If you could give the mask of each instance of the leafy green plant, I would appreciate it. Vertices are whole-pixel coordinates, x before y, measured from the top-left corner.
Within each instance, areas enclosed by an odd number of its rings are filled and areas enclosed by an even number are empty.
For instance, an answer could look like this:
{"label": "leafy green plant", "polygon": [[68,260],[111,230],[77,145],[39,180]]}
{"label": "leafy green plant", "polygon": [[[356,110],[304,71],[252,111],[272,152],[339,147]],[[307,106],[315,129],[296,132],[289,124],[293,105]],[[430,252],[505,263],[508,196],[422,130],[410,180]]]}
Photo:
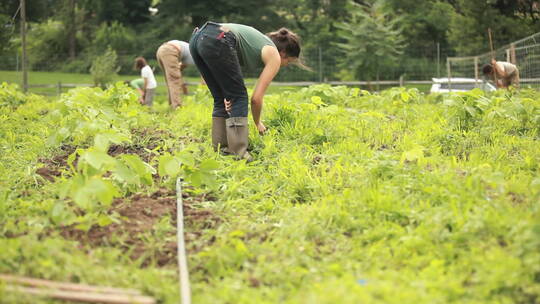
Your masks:
{"label": "leafy green plant", "polygon": [[117,65],[117,57],[116,51],[109,47],[102,55],[98,55],[92,62],[90,69],[90,74],[92,75],[95,87],[98,86],[103,88],[113,80],[117,73],[120,69]]}
{"label": "leafy green plant", "polygon": [[[173,112],[161,108],[151,111],[137,104],[135,95],[121,84],[107,88],[77,88],[54,100],[20,93],[12,86],[7,91],[23,103],[0,107],[0,148],[0,248],[0,271],[61,280],[137,288],[165,303],[178,303],[176,261],[169,251],[175,246],[174,188],[176,177],[184,178],[185,227],[194,300],[199,303],[307,302],[328,303],[389,303],[398,300],[405,303],[534,303],[540,298],[538,287],[540,176],[540,145],[538,139],[539,92],[533,91],[452,94],[427,97],[414,89],[394,88],[375,94],[354,88],[321,85],[266,96],[263,120],[270,128],[263,137],[250,125],[250,149],[255,161],[248,163],[214,152],[210,141],[211,107],[214,101],[203,86],[186,98],[186,106]],[[129,220],[114,212],[120,206],[134,212],[140,197],[157,209],[140,211],[151,219],[138,235],[148,247],[143,249],[125,241],[125,231],[115,231],[113,223],[128,224]],[[144,264],[129,257],[140,249],[144,256],[161,254],[159,263]],[[87,239],[98,231],[109,231],[112,242],[94,244]],[[67,226],[89,231],[75,241],[65,237]],[[158,105],[167,101],[158,97]]]}

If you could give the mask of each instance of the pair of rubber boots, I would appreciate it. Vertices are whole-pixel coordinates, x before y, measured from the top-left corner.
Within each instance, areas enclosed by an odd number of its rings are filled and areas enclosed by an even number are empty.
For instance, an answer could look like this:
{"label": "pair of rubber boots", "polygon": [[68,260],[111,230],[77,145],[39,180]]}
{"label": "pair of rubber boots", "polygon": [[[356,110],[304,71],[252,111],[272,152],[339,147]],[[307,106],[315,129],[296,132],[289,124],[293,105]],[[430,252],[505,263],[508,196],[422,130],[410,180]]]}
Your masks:
{"label": "pair of rubber boots", "polygon": [[248,135],[249,133],[247,117],[232,117],[227,119],[223,117],[213,117],[212,122],[212,143],[215,151],[216,150],[220,149],[222,153],[236,155],[237,159],[245,159],[249,162],[253,159],[247,151],[248,145]]}

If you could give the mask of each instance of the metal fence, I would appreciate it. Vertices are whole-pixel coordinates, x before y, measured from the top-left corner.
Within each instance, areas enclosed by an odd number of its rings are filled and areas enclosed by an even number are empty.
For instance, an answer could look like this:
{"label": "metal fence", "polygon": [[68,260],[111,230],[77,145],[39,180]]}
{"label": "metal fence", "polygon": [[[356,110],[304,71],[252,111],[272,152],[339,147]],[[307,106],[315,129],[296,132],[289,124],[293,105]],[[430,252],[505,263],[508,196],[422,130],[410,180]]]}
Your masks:
{"label": "metal fence", "polygon": [[[328,51],[324,46],[312,49],[308,49],[303,52],[304,61],[313,71],[308,71],[292,66],[282,69],[275,80],[279,82],[321,82],[344,81],[368,81],[367,77],[351,78],[352,73],[345,64],[338,64],[339,58],[329,55],[337,53]],[[397,81],[401,78],[406,80],[428,80],[439,75],[444,72],[445,51],[441,51],[437,44],[433,44],[412,50],[408,48],[407,53],[416,55],[412,56],[404,56],[393,66],[382,69],[378,80],[391,81]],[[70,62],[66,57],[38,58],[29,52],[29,65],[30,71],[43,71],[87,73],[91,65],[92,58],[81,56]],[[14,53],[0,56],[0,70],[16,71],[21,69],[20,54]],[[133,69],[133,61],[136,56],[132,54],[122,53],[117,56],[120,69],[119,73],[123,75],[136,75],[139,73]],[[149,64],[155,68],[156,74],[161,74],[155,59],[155,54],[145,54]],[[197,76],[197,69],[186,69],[187,76]],[[258,74],[251,72],[246,72],[244,76],[248,78],[256,78]],[[343,77],[344,71],[349,73],[349,77]],[[378,79],[371,79],[372,83]]]}
{"label": "metal fence", "polygon": [[532,87],[536,88],[540,87],[540,33],[535,34],[511,43],[498,48],[492,53],[490,52],[474,56],[460,57],[448,57],[447,62],[447,74],[449,78],[462,77],[473,78],[479,81],[483,81],[482,69],[482,65],[490,63],[493,54],[498,61],[505,61],[513,63],[518,67],[520,76],[520,82],[522,87]]}

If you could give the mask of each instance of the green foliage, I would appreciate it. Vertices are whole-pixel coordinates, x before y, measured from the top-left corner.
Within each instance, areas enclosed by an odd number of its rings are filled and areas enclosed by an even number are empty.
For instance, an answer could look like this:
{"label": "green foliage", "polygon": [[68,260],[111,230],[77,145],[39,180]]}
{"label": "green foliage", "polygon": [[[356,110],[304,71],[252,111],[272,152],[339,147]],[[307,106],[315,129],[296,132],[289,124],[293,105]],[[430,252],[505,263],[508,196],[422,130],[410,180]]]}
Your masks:
{"label": "green foliage", "polygon": [[401,23],[402,29],[401,33],[409,45],[404,51],[407,55],[402,59],[412,58],[418,60],[422,59],[427,56],[433,58],[434,53],[425,53],[436,48],[436,43],[440,43],[441,49],[448,51],[447,32],[450,22],[455,10],[450,1],[428,0],[421,1],[411,0],[386,0],[387,5],[398,15],[402,18]]}
{"label": "green foliage", "polygon": [[[96,31],[94,41],[93,39],[91,54],[100,55],[109,52],[109,47],[118,54],[125,54],[127,50],[132,54],[137,54],[137,52],[134,53],[130,50],[135,50],[139,47],[140,43],[137,43],[136,36],[134,30],[126,27],[118,22],[115,21],[109,24],[103,22]],[[117,63],[121,68],[117,70],[127,73],[133,70],[133,62],[134,56],[117,56]]]}
{"label": "green foliage", "polygon": [[[86,72],[92,62],[88,59],[103,54],[109,43],[119,56],[118,63],[123,74],[133,73],[131,67],[133,58],[140,55],[150,58],[154,58],[157,46],[171,38],[188,40],[195,26],[200,26],[208,20],[249,24],[264,33],[272,31],[282,26],[290,28],[302,37],[302,54],[306,56],[308,65],[321,74],[289,68],[278,75],[277,79],[286,81],[294,79],[317,80],[322,76],[334,80],[350,80],[358,77],[358,69],[348,70],[359,61],[350,54],[363,49],[361,44],[376,45],[369,52],[374,53],[379,49],[395,55],[372,58],[371,62],[377,62],[380,79],[397,79],[405,70],[411,78],[418,78],[411,71],[421,70],[420,77],[433,76],[437,44],[441,48],[443,58],[447,55],[475,54],[489,50],[486,31],[489,26],[494,32],[495,46],[501,46],[534,33],[539,24],[537,3],[531,0],[505,1],[426,0],[422,1],[408,0],[351,1],[345,0],[310,0],[288,1],[253,0],[243,1],[241,5],[222,0],[189,2],[172,0],[153,1],[99,0],[50,0],[46,1],[28,0],[29,36],[29,57],[33,70]],[[0,5],[0,23],[8,25],[1,33],[6,56],[0,56],[0,64],[5,68],[16,69],[15,52],[20,50],[19,26],[16,18],[15,27],[8,27],[18,6],[17,1],[10,1]],[[395,54],[388,45],[387,29],[397,15],[400,23],[390,30],[399,29],[400,40],[407,42],[407,46],[401,50],[404,54]],[[345,34],[336,35],[341,25],[351,23],[356,26],[344,32],[357,30],[364,36],[356,37]],[[368,22],[355,21],[359,4],[373,20]],[[71,34],[75,35],[76,58],[68,60]],[[158,7],[158,15],[151,16],[148,6]],[[336,43],[349,44],[350,39],[351,49],[336,47]],[[349,60],[340,66],[344,51]],[[377,72],[366,71],[366,76],[375,77]],[[196,76],[196,71],[188,68],[187,73]],[[377,6],[378,13],[368,11]],[[358,57],[369,58],[369,53]],[[248,73],[249,78],[258,75]]]}
{"label": "green foliage", "polygon": [[103,88],[115,78],[117,73],[120,69],[117,65],[117,57],[116,51],[109,47],[104,54],[98,56],[92,61],[92,65],[90,68],[90,72],[93,78],[95,85]]}
{"label": "green foliage", "polygon": [[206,186],[212,189],[217,189],[217,182],[215,178],[214,171],[218,169],[219,165],[215,160],[209,159],[204,159],[197,167],[195,159],[190,151],[183,150],[175,155],[165,154],[159,157],[159,167],[158,171],[160,176],[172,179],[182,176],[184,180],[197,187]]}
{"label": "green foliage", "polygon": [[20,105],[25,103],[27,99],[32,98],[32,95],[28,96],[24,94],[18,90],[18,86],[15,84],[10,84],[3,81],[0,85],[0,107],[16,107]]}
{"label": "green foliage", "polygon": [[516,14],[503,15],[498,7],[489,1],[475,1],[459,0],[457,7],[457,13],[453,14],[448,32],[448,40],[459,54],[466,55],[476,54],[489,51],[489,44],[487,30],[490,27],[494,35],[494,43],[495,48],[536,32],[528,23],[516,18]]}
{"label": "green foliage", "polygon": [[[540,297],[538,286],[540,250],[540,175],[540,94],[533,90],[462,93],[426,96],[414,89],[394,88],[375,94],[355,88],[321,85],[266,96],[263,120],[270,130],[263,136],[250,128],[250,150],[255,160],[249,164],[214,152],[209,139],[212,98],[203,85],[186,98],[185,107],[168,112],[165,98],[158,98],[154,112],[136,103],[137,95],[120,83],[108,88],[77,88],[52,101],[18,92],[14,87],[4,88],[23,102],[0,107],[0,148],[0,248],[0,271],[51,279],[139,289],[164,303],[178,303],[176,262],[160,266],[144,265],[127,257],[138,248],[124,241],[124,231],[117,231],[111,236],[118,244],[86,245],[84,240],[72,241],[62,238],[63,227],[70,224],[87,231],[127,220],[113,213],[116,198],[129,206],[132,193],[143,196],[161,190],[173,191],[176,177],[184,178],[188,256],[194,301],[198,303],[389,303],[397,301],[405,303],[536,303]],[[158,218],[143,236],[149,245],[146,253],[165,249],[175,242],[164,233],[174,231],[169,213]],[[58,166],[58,174],[48,181],[35,172],[63,155],[66,163]],[[159,204],[171,204],[169,197]],[[219,217],[213,224],[208,219]]]}
{"label": "green foliage", "polygon": [[0,47],[0,54],[2,54],[9,49],[10,43],[4,43],[9,41],[11,37],[11,36],[15,31],[15,24],[12,24],[9,16],[0,12],[0,24],[2,24],[4,28],[5,29],[0,32],[0,40],[4,42]]}
{"label": "green foliage", "polygon": [[393,16],[384,5],[384,1],[378,0],[363,6],[353,1],[349,1],[349,5],[351,14],[351,20],[335,24],[341,30],[337,33],[345,42],[336,44],[342,51],[343,59],[341,62],[342,66],[352,70],[358,78],[371,80],[379,76],[379,72],[386,66],[395,64],[402,53],[405,42],[401,33],[400,22],[399,18]]}
{"label": "green foliage", "polygon": [[[67,41],[67,37],[64,25],[62,22],[49,19],[45,22],[33,25],[29,30],[27,39],[28,46],[27,46],[29,57],[29,64],[34,68],[39,69],[39,67],[45,63],[56,63],[67,58],[67,44],[64,42]],[[16,44],[20,47],[20,38]]]}

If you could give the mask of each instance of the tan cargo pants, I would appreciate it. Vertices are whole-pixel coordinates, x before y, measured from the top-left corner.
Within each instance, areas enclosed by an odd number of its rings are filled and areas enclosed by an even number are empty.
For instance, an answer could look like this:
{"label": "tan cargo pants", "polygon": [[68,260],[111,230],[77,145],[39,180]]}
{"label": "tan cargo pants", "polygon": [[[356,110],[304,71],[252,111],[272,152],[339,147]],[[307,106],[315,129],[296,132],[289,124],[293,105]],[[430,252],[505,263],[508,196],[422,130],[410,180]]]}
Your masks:
{"label": "tan cargo pants", "polygon": [[165,43],[158,48],[156,55],[157,60],[164,73],[168,91],[168,96],[169,104],[174,108],[182,105],[182,101],[180,93],[183,87],[183,80],[180,68],[179,58],[181,57],[180,50],[171,44]]}

